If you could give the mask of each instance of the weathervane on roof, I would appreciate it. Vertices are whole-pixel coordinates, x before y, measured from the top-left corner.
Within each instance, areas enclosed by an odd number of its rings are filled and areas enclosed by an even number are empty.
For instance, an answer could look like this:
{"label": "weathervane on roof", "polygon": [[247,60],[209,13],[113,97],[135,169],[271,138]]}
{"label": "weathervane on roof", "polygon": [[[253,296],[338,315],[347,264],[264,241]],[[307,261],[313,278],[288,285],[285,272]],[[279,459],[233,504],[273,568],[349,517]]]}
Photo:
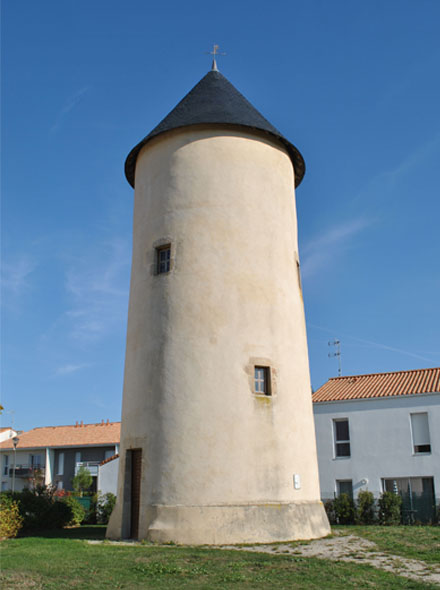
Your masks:
{"label": "weathervane on roof", "polygon": [[328,357],[337,357],[338,359],[338,377],[341,377],[342,373],[341,366],[341,355],[340,344],[340,340],[336,339],[332,340],[334,341],[329,341],[328,344],[329,346],[333,346],[335,347],[335,351],[334,353],[330,353],[329,352]]}
{"label": "weathervane on roof", "polygon": [[220,55],[223,56],[227,54],[223,52],[219,52],[219,45],[215,44],[213,46],[213,51],[204,53],[209,54],[213,56],[212,69],[212,71],[218,71],[216,60],[216,56]]}

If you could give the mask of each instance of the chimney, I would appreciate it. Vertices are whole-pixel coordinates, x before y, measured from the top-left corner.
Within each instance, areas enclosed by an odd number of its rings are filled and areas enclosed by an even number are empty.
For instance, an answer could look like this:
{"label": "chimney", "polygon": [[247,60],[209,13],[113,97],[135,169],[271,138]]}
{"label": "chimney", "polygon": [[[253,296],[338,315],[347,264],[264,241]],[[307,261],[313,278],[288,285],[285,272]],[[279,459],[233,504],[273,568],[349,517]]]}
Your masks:
{"label": "chimney", "polygon": [[105,424],[109,425],[109,419],[107,419],[107,423]]}
{"label": "chimney", "polygon": [[75,427],[77,428],[78,426],[78,422],[76,419]]}
{"label": "chimney", "polygon": [[101,425],[104,425],[104,419],[101,420]]}
{"label": "chimney", "polygon": [[80,427],[83,427],[84,426],[83,421],[84,420],[81,420]]}

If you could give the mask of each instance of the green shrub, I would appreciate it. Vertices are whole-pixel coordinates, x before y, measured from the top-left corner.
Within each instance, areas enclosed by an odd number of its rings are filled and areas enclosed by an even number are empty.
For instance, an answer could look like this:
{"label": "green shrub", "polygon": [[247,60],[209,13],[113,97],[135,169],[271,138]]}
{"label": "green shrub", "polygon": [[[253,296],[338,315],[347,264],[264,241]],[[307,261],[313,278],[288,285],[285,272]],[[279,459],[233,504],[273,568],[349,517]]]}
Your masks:
{"label": "green shrub", "polygon": [[335,511],[334,504],[334,500],[328,500],[324,501],[324,507],[330,524],[337,524],[336,516]]}
{"label": "green shrub", "polygon": [[334,499],[334,507],[336,522],[339,524],[353,524],[355,516],[355,509],[353,500],[347,493],[343,493]]}
{"label": "green shrub", "polygon": [[17,502],[20,514],[23,520],[23,530],[41,530],[57,528],[61,528],[67,525],[73,517],[72,510],[67,504],[63,504],[55,499],[52,487],[38,486],[33,490],[25,489],[20,492],[6,492],[7,495]]}
{"label": "green shrub", "polygon": [[64,502],[60,501],[54,501],[51,506],[48,513],[48,520],[47,525],[42,528],[40,524],[40,528],[56,529],[60,529],[65,526],[70,525],[73,520],[74,516],[73,510],[71,506]]}
{"label": "green shrub", "polygon": [[72,480],[73,489],[77,492],[82,496],[83,492],[89,489],[92,485],[93,479],[89,470],[85,466],[80,466],[77,473]]}
{"label": "green shrub", "polygon": [[86,514],[83,523],[90,524],[97,524],[97,511],[98,493],[95,493],[90,497],[91,501],[90,506],[88,510],[86,510]]}
{"label": "green shrub", "polygon": [[359,492],[357,499],[357,508],[356,512],[357,522],[364,525],[373,524],[375,521],[376,516],[375,513],[375,503],[374,494],[367,490],[363,490]]}
{"label": "green shrub", "polygon": [[110,492],[108,493],[99,495],[97,503],[97,519],[100,524],[108,524],[110,516],[114,508],[116,501],[116,496]]}
{"label": "green shrub", "polygon": [[401,521],[401,510],[402,500],[401,496],[388,491],[385,491],[378,500],[378,511],[379,523],[383,525],[398,525]]}
{"label": "green shrub", "polygon": [[11,538],[16,537],[23,524],[23,519],[19,511],[19,504],[9,496],[5,494],[0,494],[0,538]]}
{"label": "green shrub", "polygon": [[66,505],[71,511],[71,520],[67,524],[70,526],[79,526],[83,521],[86,515],[86,511],[84,507],[80,504],[76,498],[72,496],[65,496],[63,499],[58,501],[57,504],[62,504]]}

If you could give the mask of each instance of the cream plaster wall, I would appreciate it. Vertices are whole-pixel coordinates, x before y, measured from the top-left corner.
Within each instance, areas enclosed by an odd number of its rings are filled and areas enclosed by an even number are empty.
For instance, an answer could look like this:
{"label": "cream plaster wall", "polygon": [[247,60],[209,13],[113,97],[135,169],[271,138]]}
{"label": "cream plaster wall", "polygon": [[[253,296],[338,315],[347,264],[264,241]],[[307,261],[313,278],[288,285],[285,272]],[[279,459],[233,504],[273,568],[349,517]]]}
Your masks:
{"label": "cream plaster wall", "polygon": [[[310,504],[317,525],[304,536],[326,535],[328,527],[320,499],[303,304],[297,269],[298,250],[293,167],[285,149],[257,136],[235,131],[193,128],[165,134],[145,145],[138,158],[136,172],[133,255],[128,323],[119,480],[118,503],[108,530],[109,537],[123,535],[122,513],[126,449],[143,448],[140,536],[147,538],[159,517],[150,507],[189,507]],[[253,395],[253,365],[270,364],[275,385],[273,397]],[[154,245],[172,243],[172,272],[155,276]],[[300,489],[293,489],[293,474],[300,474]],[[301,537],[297,524],[286,538]],[[190,542],[209,542],[195,535]],[[174,531],[172,540],[184,538]],[[267,540],[263,529],[258,538]]]}

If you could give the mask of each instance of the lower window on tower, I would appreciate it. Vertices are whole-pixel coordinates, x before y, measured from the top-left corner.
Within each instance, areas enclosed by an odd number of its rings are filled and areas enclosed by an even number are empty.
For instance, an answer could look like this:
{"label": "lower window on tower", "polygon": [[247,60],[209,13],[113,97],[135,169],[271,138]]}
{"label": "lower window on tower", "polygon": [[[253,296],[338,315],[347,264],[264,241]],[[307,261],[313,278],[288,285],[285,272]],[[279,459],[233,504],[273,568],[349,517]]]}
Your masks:
{"label": "lower window on tower", "polygon": [[265,395],[269,396],[272,394],[271,389],[270,371],[270,367],[260,366],[254,366],[254,393],[258,395]]}

